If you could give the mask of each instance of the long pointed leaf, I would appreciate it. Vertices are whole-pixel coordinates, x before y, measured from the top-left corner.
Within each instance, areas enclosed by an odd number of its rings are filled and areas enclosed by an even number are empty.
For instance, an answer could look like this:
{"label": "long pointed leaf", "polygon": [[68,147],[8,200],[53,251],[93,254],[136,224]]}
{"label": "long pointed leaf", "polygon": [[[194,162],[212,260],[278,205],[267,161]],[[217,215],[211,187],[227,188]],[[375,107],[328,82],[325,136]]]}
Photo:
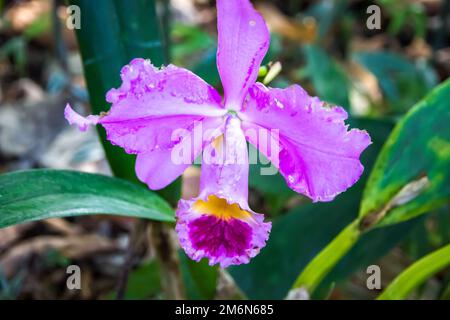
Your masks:
{"label": "long pointed leaf", "polygon": [[373,169],[364,192],[360,213],[361,222],[364,229],[394,224],[428,212],[446,203],[450,200],[450,139],[450,110],[449,106],[450,96],[450,79],[437,87],[411,110],[397,125],[382,150]]}
{"label": "long pointed leaf", "polygon": [[154,193],[142,186],[116,178],[93,174],[62,170],[33,170],[21,171],[0,175],[0,228],[33,220],[40,220],[55,217],[63,217],[93,214],[109,214],[136,217],[161,221],[174,221],[174,215],[170,205]]}
{"label": "long pointed leaf", "polygon": [[393,280],[393,281],[377,299],[380,300],[399,300],[404,299],[417,287],[434,274],[450,265],[450,244],[429,254],[413,264],[409,267]]}

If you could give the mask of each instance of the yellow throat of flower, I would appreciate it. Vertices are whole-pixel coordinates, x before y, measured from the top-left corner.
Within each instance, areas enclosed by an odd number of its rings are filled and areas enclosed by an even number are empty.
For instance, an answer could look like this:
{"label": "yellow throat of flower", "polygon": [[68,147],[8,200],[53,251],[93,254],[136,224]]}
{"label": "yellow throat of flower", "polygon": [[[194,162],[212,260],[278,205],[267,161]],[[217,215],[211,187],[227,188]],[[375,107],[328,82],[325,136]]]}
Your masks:
{"label": "yellow throat of flower", "polygon": [[224,199],[218,197],[214,195],[208,195],[207,201],[199,200],[196,201],[193,206],[193,209],[199,213],[205,214],[212,215],[220,219],[227,221],[233,219],[246,220],[251,217],[250,213],[246,211],[241,209],[237,203],[230,204]]}

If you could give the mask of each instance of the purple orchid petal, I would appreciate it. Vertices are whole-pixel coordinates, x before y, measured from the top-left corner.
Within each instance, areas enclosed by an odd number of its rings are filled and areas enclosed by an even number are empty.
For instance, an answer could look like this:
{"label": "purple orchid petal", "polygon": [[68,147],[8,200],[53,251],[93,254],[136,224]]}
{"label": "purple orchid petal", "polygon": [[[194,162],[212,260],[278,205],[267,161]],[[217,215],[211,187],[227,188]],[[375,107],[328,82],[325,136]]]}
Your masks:
{"label": "purple orchid petal", "polygon": [[[76,124],[82,131],[86,130],[87,126],[99,123],[105,128],[108,140],[113,144],[124,148],[127,153],[138,154],[136,166],[137,176],[152,189],[159,189],[170,183],[183,172],[201,151],[203,139],[201,135],[189,158],[185,163],[171,163],[172,150],[183,141],[192,140],[193,131],[197,124],[201,124],[206,129],[210,128],[212,123],[217,127],[222,123],[221,118],[227,112],[221,105],[221,98],[215,89],[194,74],[187,70],[170,65],[161,69],[155,68],[148,60],[140,59],[134,59],[130,64],[123,67],[121,72],[122,84],[118,89],[112,89],[107,93],[106,100],[113,104],[109,112],[100,116],[89,116],[85,118],[77,114],[68,106],[65,113],[66,119],[72,124]],[[181,131],[184,133],[174,137],[175,131]]]}
{"label": "purple orchid petal", "polygon": [[193,129],[182,135],[182,139],[171,146],[159,147],[147,152],[138,154],[136,161],[136,174],[139,179],[147,184],[150,189],[156,190],[164,188],[184,172],[201,152],[204,147],[222,133],[223,118],[209,118],[201,122],[193,122]]}
{"label": "purple orchid petal", "polygon": [[249,89],[249,97],[245,110],[239,113],[245,130],[276,130],[279,134],[279,152],[267,155],[267,148],[261,145],[253,138],[249,137],[250,142],[259,148],[280,170],[290,188],[309,197],[314,201],[330,201],[337,195],[356,183],[363,171],[363,167],[359,159],[361,153],[371,142],[370,136],[364,131],[353,129],[348,131],[344,121],[347,117],[346,111],[340,107],[328,107],[316,97],[310,97],[300,86],[295,85],[285,89],[270,89],[259,83]]}
{"label": "purple orchid petal", "polygon": [[220,197],[227,198],[230,202],[237,203],[243,207],[247,206],[248,192],[248,175],[249,167],[247,146],[244,134],[241,128],[241,122],[237,117],[231,116],[227,116],[225,123],[224,135],[218,138],[211,144],[204,148],[202,160],[202,167],[200,183],[200,190],[209,194],[214,194]]}
{"label": "purple orchid petal", "polygon": [[84,118],[74,112],[70,107],[66,109],[65,115],[69,123],[77,124],[79,128],[85,130],[88,124],[101,124],[106,130],[108,139],[114,144],[122,147],[129,153],[142,153],[150,151],[162,145],[171,145],[171,130],[192,127],[195,121],[202,121],[207,118],[223,116],[227,111],[221,107],[221,99],[216,90],[194,74],[187,70],[170,65],[161,69],[155,68],[148,60],[140,59],[134,59],[130,64],[123,67],[121,72],[122,84],[120,88],[110,90],[106,97],[112,106],[109,112],[100,116],[89,116]]}
{"label": "purple orchid petal", "polygon": [[162,69],[155,68],[148,60],[140,59],[135,59],[128,65],[123,67],[121,75],[123,83],[119,89],[111,89],[107,94],[107,101],[113,104],[108,114],[101,118],[99,122],[105,127],[110,141],[122,147],[129,153],[142,153],[149,152],[158,147],[163,148],[171,145],[171,131],[177,129],[189,129],[195,121],[202,121],[207,118],[221,116],[227,112],[220,106],[221,99],[216,90],[194,74],[187,70],[170,65]]}
{"label": "purple orchid petal", "polygon": [[248,166],[247,145],[238,119],[230,116],[226,122],[224,135],[215,140],[209,153],[205,148],[203,157],[200,192],[199,197],[189,200],[180,200],[177,212],[177,224],[176,228],[181,245],[190,258],[197,261],[207,257],[210,265],[219,263],[222,268],[243,263],[247,263],[264,247],[270,233],[271,223],[264,222],[264,215],[253,212],[248,205]]}
{"label": "purple orchid petal", "polygon": [[69,104],[66,104],[65,110],[64,111],[64,115],[68,122],[72,125],[76,125],[79,129],[79,130],[83,132],[87,130],[88,126],[92,125],[96,125],[99,121],[99,116],[89,115],[91,116],[84,117],[75,112]]}
{"label": "purple orchid petal", "polygon": [[234,0],[217,0],[218,38],[217,65],[223,86],[225,95],[225,104],[229,109],[239,110],[250,86],[256,81],[260,65],[268,49],[270,39],[267,27],[262,17],[253,7],[250,1]]}

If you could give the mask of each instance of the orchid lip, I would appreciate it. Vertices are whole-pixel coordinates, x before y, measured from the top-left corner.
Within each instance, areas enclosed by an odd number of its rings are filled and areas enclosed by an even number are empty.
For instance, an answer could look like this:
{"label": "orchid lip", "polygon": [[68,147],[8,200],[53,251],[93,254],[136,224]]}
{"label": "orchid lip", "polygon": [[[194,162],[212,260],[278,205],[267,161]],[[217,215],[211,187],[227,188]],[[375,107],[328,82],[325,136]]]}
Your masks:
{"label": "orchid lip", "polygon": [[247,220],[252,217],[249,212],[243,209],[236,203],[231,203],[224,198],[219,197],[213,194],[210,194],[205,201],[201,199],[198,200],[194,203],[193,208],[197,213],[208,215],[212,215],[222,220],[226,220],[227,221],[231,219]]}
{"label": "orchid lip", "polygon": [[211,265],[220,264],[221,269],[232,265],[236,265],[248,263],[252,257],[256,256],[265,245],[270,233],[271,223],[263,221],[263,216],[250,210],[246,204],[240,204],[225,196],[206,191],[197,198],[189,200],[181,200],[177,210],[177,224],[176,228],[181,246],[189,257],[197,262],[206,257]]}

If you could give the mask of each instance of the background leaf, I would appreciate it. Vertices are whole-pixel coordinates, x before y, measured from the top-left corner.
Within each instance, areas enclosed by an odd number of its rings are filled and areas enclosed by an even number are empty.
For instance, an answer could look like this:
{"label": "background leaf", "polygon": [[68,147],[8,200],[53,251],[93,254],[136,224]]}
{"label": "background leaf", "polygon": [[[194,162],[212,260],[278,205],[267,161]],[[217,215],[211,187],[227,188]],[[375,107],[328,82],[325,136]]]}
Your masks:
{"label": "background leaf", "polygon": [[391,300],[398,300],[407,298],[414,288],[420,285],[431,276],[437,272],[450,265],[450,245],[448,245],[426,256],[414,263],[393,280],[393,281],[377,299],[382,300],[386,299]]}
{"label": "background leaf", "polygon": [[374,74],[383,93],[387,101],[395,112],[405,112],[429,92],[437,83],[437,76],[433,69],[425,62],[415,64],[411,62],[404,57],[396,53],[381,50],[373,52],[358,52],[353,54],[352,58],[358,63]]}
{"label": "background leaf", "polygon": [[400,222],[430,211],[446,203],[450,198],[450,138],[450,109],[448,103],[450,99],[450,80],[449,79],[433,91],[419,103],[399,122],[383,148],[369,179],[361,205],[360,215],[363,219],[362,224],[366,227],[389,225]]}
{"label": "background leaf", "polygon": [[145,188],[129,182],[115,178],[100,175],[61,170],[44,170],[19,171],[2,175],[0,177],[0,228],[32,220],[38,220],[56,217],[63,217],[92,214],[111,214],[144,218],[161,221],[174,221],[173,211],[169,205],[156,194]]}
{"label": "background leaf", "polygon": [[350,105],[348,96],[349,88],[349,81],[343,70],[336,61],[327,54],[325,50],[316,45],[308,45],[304,47],[304,52],[307,64],[306,69],[306,73],[311,80],[315,90],[315,94],[323,100],[343,107],[348,109]]}
{"label": "background leaf", "polygon": [[[160,274],[159,266],[157,260],[151,260],[153,261],[146,262],[135,269],[129,274],[127,283],[127,287],[123,298],[127,300],[134,300],[143,299],[156,298],[160,295],[161,291]],[[112,291],[103,298],[111,300],[116,298],[116,292]]]}
{"label": "background leaf", "polygon": [[199,263],[188,258],[185,253],[180,251],[180,255],[181,269],[183,276],[184,283],[186,287],[186,291],[188,299],[214,299],[216,293],[216,289],[218,278],[218,266],[209,266],[207,259],[202,259]]}

